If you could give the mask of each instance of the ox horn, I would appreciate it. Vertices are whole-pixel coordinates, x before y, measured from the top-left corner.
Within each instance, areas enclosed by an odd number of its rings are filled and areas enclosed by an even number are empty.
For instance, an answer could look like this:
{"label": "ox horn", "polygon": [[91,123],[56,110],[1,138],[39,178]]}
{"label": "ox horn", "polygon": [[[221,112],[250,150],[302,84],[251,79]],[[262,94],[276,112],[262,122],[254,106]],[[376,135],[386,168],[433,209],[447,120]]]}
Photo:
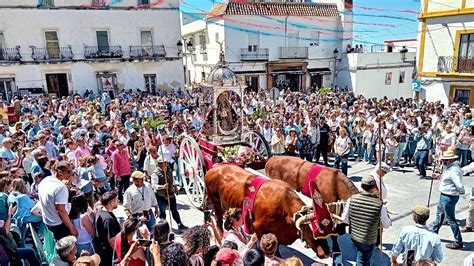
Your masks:
{"label": "ox horn", "polygon": [[331,213],[331,215],[333,219],[338,221],[341,222],[343,221],[342,217],[338,215],[334,214]]}
{"label": "ox horn", "polygon": [[305,216],[301,216],[303,217],[298,218],[295,223],[295,225],[298,231],[301,231],[301,227],[300,229],[301,226],[300,226],[303,221],[305,220]]}

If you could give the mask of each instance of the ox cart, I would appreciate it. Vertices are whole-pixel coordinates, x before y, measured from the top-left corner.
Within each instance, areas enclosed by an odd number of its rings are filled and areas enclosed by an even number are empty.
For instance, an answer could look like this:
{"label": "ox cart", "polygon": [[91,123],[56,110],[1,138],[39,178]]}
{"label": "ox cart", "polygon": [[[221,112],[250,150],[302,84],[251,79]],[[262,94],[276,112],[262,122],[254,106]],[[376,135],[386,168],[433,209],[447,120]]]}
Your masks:
{"label": "ox cart", "polygon": [[220,53],[220,60],[210,73],[207,83],[203,88],[203,99],[207,99],[210,106],[207,118],[198,137],[186,136],[180,142],[178,166],[184,189],[192,205],[197,208],[201,208],[203,203],[206,191],[204,177],[207,171],[217,164],[232,164],[257,170],[264,169],[266,161],[271,155],[270,147],[262,135],[256,131],[243,131],[242,96],[242,89],[233,71],[229,69],[225,61],[223,52]]}

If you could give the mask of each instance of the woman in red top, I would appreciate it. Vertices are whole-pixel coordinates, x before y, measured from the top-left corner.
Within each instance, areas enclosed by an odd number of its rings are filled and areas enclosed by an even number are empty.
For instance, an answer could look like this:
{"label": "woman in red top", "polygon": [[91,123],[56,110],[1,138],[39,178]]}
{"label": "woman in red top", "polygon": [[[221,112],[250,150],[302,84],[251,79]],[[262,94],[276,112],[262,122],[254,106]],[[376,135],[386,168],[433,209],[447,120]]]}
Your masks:
{"label": "woman in red top", "polygon": [[145,266],[146,262],[146,258],[145,253],[143,248],[139,246],[137,242],[133,240],[133,236],[135,236],[140,224],[138,218],[129,218],[124,222],[122,230],[119,234],[115,239],[115,248],[118,259],[121,263],[123,259],[127,261],[121,265],[134,266]]}

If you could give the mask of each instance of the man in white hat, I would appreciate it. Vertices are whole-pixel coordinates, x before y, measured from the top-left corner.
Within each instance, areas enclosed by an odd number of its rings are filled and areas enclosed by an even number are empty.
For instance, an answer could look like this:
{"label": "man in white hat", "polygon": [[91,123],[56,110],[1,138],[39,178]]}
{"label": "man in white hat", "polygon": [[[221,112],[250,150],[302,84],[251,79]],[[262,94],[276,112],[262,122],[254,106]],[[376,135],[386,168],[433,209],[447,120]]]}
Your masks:
{"label": "man in white hat", "polygon": [[385,184],[382,180],[382,187],[379,180],[384,177],[387,173],[391,172],[393,170],[384,162],[382,162],[380,166],[377,162],[376,167],[370,174],[375,179],[377,186],[378,189],[381,193],[383,201],[387,198],[387,189]]}
{"label": "man in white hat", "polygon": [[455,242],[447,244],[446,247],[452,249],[463,249],[463,241],[460,230],[455,217],[455,208],[460,196],[465,193],[464,188],[462,183],[463,179],[463,172],[457,161],[458,156],[455,153],[454,149],[450,148],[442,154],[441,158],[443,165],[443,172],[440,180],[439,191],[441,192],[435,221],[432,226],[432,232],[438,233],[445,218],[447,219],[455,238]]}

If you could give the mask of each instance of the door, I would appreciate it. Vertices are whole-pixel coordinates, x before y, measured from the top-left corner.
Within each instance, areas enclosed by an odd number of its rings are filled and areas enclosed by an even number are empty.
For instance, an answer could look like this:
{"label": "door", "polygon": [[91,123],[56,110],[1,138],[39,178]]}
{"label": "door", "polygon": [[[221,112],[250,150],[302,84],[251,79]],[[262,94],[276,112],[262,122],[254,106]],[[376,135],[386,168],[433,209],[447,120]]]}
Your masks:
{"label": "door", "polygon": [[47,84],[48,93],[55,93],[58,97],[67,96],[69,95],[68,83],[67,74],[65,73],[60,73],[56,74],[46,74],[46,78]]}
{"label": "door", "polygon": [[45,34],[46,46],[48,57],[48,58],[52,59],[56,59],[60,57],[60,48],[58,39],[58,35],[56,31],[46,31]]}
{"label": "door", "polygon": [[145,89],[150,93],[153,95],[156,95],[156,74],[146,74],[144,75],[145,83]]}
{"label": "door", "polygon": [[109,49],[109,43],[108,32],[106,31],[96,31],[96,35],[97,41],[98,50],[103,51],[108,51]]}
{"label": "door", "polygon": [[316,86],[319,88],[323,87],[322,86],[322,75],[318,74],[314,75],[312,75],[311,78],[311,86],[315,88],[316,88]]}
{"label": "door", "polygon": [[14,79],[9,78],[7,79],[0,79],[0,94],[1,100],[9,102],[11,100],[13,93],[14,83]]}
{"label": "door", "polygon": [[152,31],[146,30],[148,31],[141,31],[140,33],[142,49],[144,53],[144,57],[145,56],[153,55],[153,50],[152,45],[153,47]]}

